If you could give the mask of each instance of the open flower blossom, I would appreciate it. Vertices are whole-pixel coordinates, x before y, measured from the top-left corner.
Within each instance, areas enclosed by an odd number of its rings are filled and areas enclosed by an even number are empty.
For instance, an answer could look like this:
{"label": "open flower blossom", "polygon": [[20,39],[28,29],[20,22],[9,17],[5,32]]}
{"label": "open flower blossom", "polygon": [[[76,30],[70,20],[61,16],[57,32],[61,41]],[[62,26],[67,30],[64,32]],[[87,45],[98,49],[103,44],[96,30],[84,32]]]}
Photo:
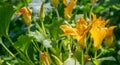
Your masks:
{"label": "open flower blossom", "polygon": [[32,10],[31,9],[27,7],[24,7],[20,9],[20,12],[22,12],[23,17],[27,26],[29,26],[31,23],[31,18]]}
{"label": "open flower blossom", "polygon": [[67,25],[62,25],[59,27],[63,30],[64,34],[60,35],[63,36],[70,35],[76,38],[79,44],[82,48],[84,48],[86,43],[86,35],[89,30],[91,26],[92,25],[88,25],[86,21],[82,18],[80,18],[80,19],[77,23],[75,28],[73,28]]}
{"label": "open flower blossom", "polygon": [[64,17],[67,19],[71,18],[70,17],[71,12],[72,13],[73,8],[76,4],[77,0],[71,0],[68,4],[66,0],[63,0],[63,4],[67,7],[64,8]]}
{"label": "open flower blossom", "polygon": [[92,40],[93,38],[94,43],[94,47],[95,49],[99,49],[101,45],[103,40],[105,39],[103,38],[110,37],[112,34],[113,30],[116,26],[105,27],[105,25],[110,21],[108,20],[102,20],[102,17],[100,17],[97,19],[96,15],[92,14],[93,18],[92,23],[92,27],[90,31],[91,35]]}

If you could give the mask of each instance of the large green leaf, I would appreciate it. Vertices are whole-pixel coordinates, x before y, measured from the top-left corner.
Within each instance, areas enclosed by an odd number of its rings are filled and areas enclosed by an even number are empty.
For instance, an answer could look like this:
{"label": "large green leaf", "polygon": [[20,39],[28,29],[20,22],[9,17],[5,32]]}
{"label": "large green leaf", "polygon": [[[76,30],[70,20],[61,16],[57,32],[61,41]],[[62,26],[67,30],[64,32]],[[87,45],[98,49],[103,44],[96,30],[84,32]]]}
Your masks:
{"label": "large green leaf", "polygon": [[12,5],[8,4],[4,4],[0,5],[0,36],[6,36],[8,33],[9,26],[11,18],[15,11]]}
{"label": "large green leaf", "polygon": [[23,35],[19,36],[19,37],[15,43],[14,46],[24,52],[26,48],[27,48],[30,43],[32,38],[28,37],[30,36],[24,35]]}
{"label": "large green leaf", "polygon": [[63,20],[60,20],[58,23],[55,18],[54,20],[53,18],[53,23],[48,26],[49,32],[51,37],[55,39],[58,37],[59,37],[59,35],[62,30],[61,31],[60,26],[63,22]]}

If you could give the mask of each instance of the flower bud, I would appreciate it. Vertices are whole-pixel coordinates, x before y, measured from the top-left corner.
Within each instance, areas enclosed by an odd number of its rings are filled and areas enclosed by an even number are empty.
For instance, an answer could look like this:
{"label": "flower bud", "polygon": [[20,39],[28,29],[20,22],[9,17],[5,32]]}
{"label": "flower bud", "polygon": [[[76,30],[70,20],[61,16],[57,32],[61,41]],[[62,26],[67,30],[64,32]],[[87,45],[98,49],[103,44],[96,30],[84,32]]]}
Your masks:
{"label": "flower bud", "polygon": [[44,64],[45,65],[50,65],[50,58],[47,52],[42,52],[40,55],[40,59]]}
{"label": "flower bud", "polygon": [[60,0],[52,0],[52,4],[56,9],[58,7],[59,1]]}
{"label": "flower bud", "polygon": [[63,65],[63,64],[60,60],[59,58],[54,55],[52,55],[53,59],[55,59],[56,64],[59,65]]}
{"label": "flower bud", "polygon": [[43,1],[40,9],[40,21],[44,21],[45,16],[44,11],[44,3]]}
{"label": "flower bud", "polygon": [[31,23],[31,18],[32,10],[30,8],[24,7],[20,9],[20,12],[22,12],[23,17],[27,26],[29,26]]}

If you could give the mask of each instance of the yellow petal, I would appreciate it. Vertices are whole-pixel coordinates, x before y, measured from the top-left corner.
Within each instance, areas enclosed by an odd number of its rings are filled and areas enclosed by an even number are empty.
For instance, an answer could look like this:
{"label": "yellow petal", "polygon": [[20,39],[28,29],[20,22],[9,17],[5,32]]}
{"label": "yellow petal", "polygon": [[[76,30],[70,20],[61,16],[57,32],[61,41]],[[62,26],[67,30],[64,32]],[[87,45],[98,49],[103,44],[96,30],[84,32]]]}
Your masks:
{"label": "yellow petal", "polygon": [[66,6],[68,6],[68,4],[66,0],[63,0],[63,4]]}
{"label": "yellow petal", "polygon": [[87,24],[85,20],[81,17],[79,21],[78,21],[76,25],[76,29],[78,29],[78,31],[77,31],[79,35],[82,35],[85,31],[87,28]]}
{"label": "yellow petal", "polygon": [[73,28],[68,26],[69,25],[62,25],[59,27],[63,30],[64,34],[62,36],[66,35],[70,35],[74,36],[77,35],[76,31],[77,30]]}
{"label": "yellow petal", "polygon": [[108,24],[109,20],[108,18],[105,22],[104,20],[101,26],[105,27],[106,24]]}
{"label": "yellow petal", "polygon": [[109,40],[112,40],[112,37],[111,37],[113,30],[116,26],[112,26],[108,28],[104,26],[109,22],[109,18],[108,20],[103,20],[102,17],[97,18],[95,14],[92,13],[93,18],[92,22],[93,20],[92,25],[92,27],[90,31],[91,35],[92,40],[93,38],[94,44],[95,49],[99,49],[101,45],[104,38],[107,38],[107,40],[109,43],[113,42]]}
{"label": "yellow petal", "polygon": [[97,18],[95,14],[93,12],[92,14],[93,20],[94,22]]}
{"label": "yellow petal", "polygon": [[73,0],[68,4],[66,0],[63,0],[63,2],[66,7],[64,9],[64,16],[66,19],[70,17],[68,17],[72,12],[73,8],[76,4],[77,0]]}
{"label": "yellow petal", "polygon": [[77,39],[78,42],[81,47],[84,48],[86,45],[86,34],[81,35],[83,36],[78,36]]}
{"label": "yellow petal", "polygon": [[116,27],[117,26],[112,26],[108,28],[107,27],[106,37],[107,45],[111,46],[111,45],[113,41],[113,31]]}
{"label": "yellow petal", "polygon": [[113,31],[116,27],[117,26],[112,26],[108,28],[107,29],[106,37],[108,37],[112,35]]}
{"label": "yellow petal", "polygon": [[111,36],[107,37],[106,36],[106,41],[108,46],[111,46],[114,38],[112,34]]}
{"label": "yellow petal", "polygon": [[91,36],[92,40],[93,38],[94,43],[94,47],[95,49],[99,49],[101,45],[104,38],[105,38],[106,32],[106,28],[95,28],[97,29],[92,29],[90,30]]}

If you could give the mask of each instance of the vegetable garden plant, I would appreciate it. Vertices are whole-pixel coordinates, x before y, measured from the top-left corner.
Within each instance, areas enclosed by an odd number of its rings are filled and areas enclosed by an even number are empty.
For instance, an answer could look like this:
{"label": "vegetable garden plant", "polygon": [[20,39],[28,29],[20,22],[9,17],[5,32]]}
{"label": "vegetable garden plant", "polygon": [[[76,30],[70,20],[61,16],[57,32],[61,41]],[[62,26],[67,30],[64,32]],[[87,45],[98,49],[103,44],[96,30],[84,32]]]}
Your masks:
{"label": "vegetable garden plant", "polygon": [[[33,11],[34,5],[32,9],[29,5],[35,0],[1,0],[0,3],[0,65],[119,65],[120,63],[120,32],[120,1],[118,0],[40,0],[39,10],[35,10],[37,11],[37,17],[35,11]],[[46,8],[48,3],[50,4],[51,8],[46,13]]]}

